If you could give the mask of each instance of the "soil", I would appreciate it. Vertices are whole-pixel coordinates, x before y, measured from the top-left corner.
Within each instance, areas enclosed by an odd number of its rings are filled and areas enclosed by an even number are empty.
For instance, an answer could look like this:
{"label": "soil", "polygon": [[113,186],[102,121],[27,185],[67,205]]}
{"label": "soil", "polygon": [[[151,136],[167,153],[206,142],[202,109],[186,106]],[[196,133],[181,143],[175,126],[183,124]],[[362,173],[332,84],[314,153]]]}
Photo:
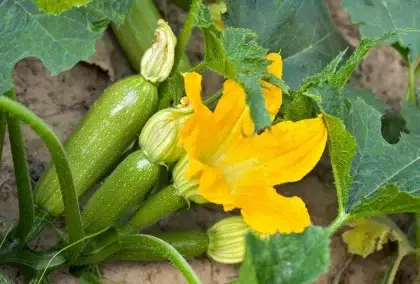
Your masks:
{"label": "soil", "polygon": [[[107,31],[102,39],[97,42],[95,55],[86,62],[81,62],[70,70],[52,78],[49,72],[38,59],[28,58],[21,61],[15,67],[14,74],[16,89],[19,100],[31,109],[51,126],[63,142],[94,101],[110,83],[133,72],[110,31]],[[369,52],[357,71],[360,77],[358,84],[363,87],[371,88],[375,94],[391,105],[395,107],[404,95],[407,79],[407,71],[399,54],[389,47],[384,46],[376,48]],[[348,254],[339,234],[331,239],[331,263],[328,271],[315,283],[345,283],[353,284],[374,283],[388,267],[395,256],[395,246],[389,245],[365,259]],[[278,189],[285,194],[301,196],[305,200],[314,224],[327,226],[335,217],[337,208],[334,185],[327,155],[326,154],[317,167],[300,182],[281,186]],[[157,262],[149,263],[116,261],[103,264],[104,283],[186,283],[179,272],[167,262]],[[10,149],[10,145],[6,142],[0,167],[0,219],[9,224],[18,217],[17,198]],[[200,228],[204,229],[210,224],[226,215],[216,206],[191,207],[187,212],[180,212],[169,218],[159,222],[157,228],[162,230]],[[204,283],[226,283],[237,278],[239,266],[219,264],[208,260],[205,256],[189,261]],[[49,156],[43,142],[25,125],[24,134],[32,180],[36,182],[49,161]],[[329,0],[333,18],[338,28],[353,46],[359,42],[357,27],[350,24],[350,18],[341,7],[339,0]],[[158,5],[165,19],[169,21],[177,33],[185,17],[185,12],[173,6],[165,0],[158,0]],[[201,34],[195,30],[188,51],[192,64],[199,62],[204,54]],[[414,273],[411,259],[404,261],[397,276],[396,283],[410,283]],[[33,245],[37,247],[48,247],[58,240],[55,231],[45,231]],[[51,275],[52,283],[79,283],[78,279],[72,276],[65,269]],[[205,86],[207,92],[214,92],[220,85],[220,77],[211,74],[206,77]],[[15,269],[2,267],[7,274],[18,283],[22,283],[22,277]]]}

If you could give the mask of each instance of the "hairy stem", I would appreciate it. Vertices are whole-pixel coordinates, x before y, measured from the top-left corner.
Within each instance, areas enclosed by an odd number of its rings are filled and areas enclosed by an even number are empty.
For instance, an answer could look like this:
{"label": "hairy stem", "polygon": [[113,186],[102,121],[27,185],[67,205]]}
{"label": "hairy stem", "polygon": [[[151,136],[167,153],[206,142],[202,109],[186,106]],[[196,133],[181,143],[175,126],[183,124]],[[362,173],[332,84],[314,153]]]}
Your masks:
{"label": "hairy stem", "polygon": [[71,170],[63,147],[59,139],[49,127],[37,116],[24,106],[6,97],[0,97],[0,108],[12,114],[25,122],[39,135],[46,145],[52,157],[58,175],[64,206],[65,207],[64,214],[67,225],[69,239],[70,243],[78,242],[77,245],[72,246],[69,252],[71,258],[76,257],[84,243],[78,241],[82,239],[84,235],[79,209],[79,206]]}
{"label": "hairy stem", "polygon": [[[8,127],[10,144],[13,161],[17,190],[18,194],[19,214],[18,224],[15,231],[20,241],[20,245],[22,248],[25,244],[27,237],[31,230],[34,222],[34,204],[29,173],[26,154],[22,132],[21,122],[19,118],[13,114],[8,113],[6,117]],[[11,100],[16,101],[16,95],[14,90],[10,90],[6,94]]]}
{"label": "hairy stem", "polygon": [[179,63],[180,60],[183,55],[189,41],[192,31],[193,28],[195,24],[195,18],[199,8],[200,3],[201,5],[201,0],[193,0],[193,2],[191,6],[186,19],[183,25],[183,27],[179,36],[178,35],[178,40],[175,51],[175,58],[173,67],[172,72],[173,73],[177,70]]}

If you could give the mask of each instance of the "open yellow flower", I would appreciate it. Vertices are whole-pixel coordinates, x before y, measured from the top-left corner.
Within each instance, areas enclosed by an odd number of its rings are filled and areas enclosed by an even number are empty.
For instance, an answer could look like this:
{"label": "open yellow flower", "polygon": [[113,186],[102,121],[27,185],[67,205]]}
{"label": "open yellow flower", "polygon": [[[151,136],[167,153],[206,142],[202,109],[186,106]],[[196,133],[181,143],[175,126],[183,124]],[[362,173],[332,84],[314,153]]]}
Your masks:
{"label": "open yellow flower", "polygon": [[[310,223],[310,218],[303,201],[297,197],[285,197],[277,193],[273,186],[277,184],[297,181],[303,178],[318,162],[325,148],[327,137],[327,132],[321,116],[296,122],[287,121],[278,123],[259,135],[254,134],[254,128],[249,109],[245,102],[245,94],[243,88],[233,80],[227,80],[224,84],[222,96],[213,113],[204,105],[201,98],[201,75],[187,72],[184,76],[186,93],[194,107],[194,113],[185,124],[182,135],[182,141],[190,159],[186,175],[187,179],[199,179],[199,193],[210,202],[223,205],[226,212],[235,208],[240,209],[246,223],[256,231],[264,234],[302,232]],[[281,89],[263,80],[262,85],[268,111],[273,119],[281,104]],[[282,70],[281,56],[277,54],[270,54],[266,57],[273,62],[267,69],[280,78]]]}

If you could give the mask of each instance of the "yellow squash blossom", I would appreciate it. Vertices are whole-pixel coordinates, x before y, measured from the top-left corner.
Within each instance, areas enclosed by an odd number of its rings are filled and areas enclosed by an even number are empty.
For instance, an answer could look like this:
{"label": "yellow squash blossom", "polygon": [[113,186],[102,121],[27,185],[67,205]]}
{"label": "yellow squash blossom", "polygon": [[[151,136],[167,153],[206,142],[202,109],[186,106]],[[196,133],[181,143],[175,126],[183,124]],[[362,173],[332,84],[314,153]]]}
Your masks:
{"label": "yellow squash blossom", "polygon": [[[310,223],[310,218],[304,203],[299,197],[285,197],[277,193],[273,186],[277,184],[297,181],[303,178],[318,162],[324,150],[327,139],[327,132],[321,116],[296,122],[287,121],[276,124],[259,135],[254,134],[254,126],[250,116],[250,111],[245,102],[245,94],[243,88],[233,80],[225,80],[222,96],[213,113],[204,105],[201,98],[201,76],[197,73],[186,73],[184,76],[186,93],[194,108],[194,113],[185,124],[182,135],[182,141],[190,159],[185,178],[199,180],[199,193],[210,202],[223,205],[226,211],[239,207],[245,222],[258,232],[264,234],[302,232]],[[273,119],[280,107],[282,100],[281,89],[267,82],[261,81],[267,109]],[[268,54],[267,59],[272,61],[267,71],[281,78],[282,62],[279,54]]]}

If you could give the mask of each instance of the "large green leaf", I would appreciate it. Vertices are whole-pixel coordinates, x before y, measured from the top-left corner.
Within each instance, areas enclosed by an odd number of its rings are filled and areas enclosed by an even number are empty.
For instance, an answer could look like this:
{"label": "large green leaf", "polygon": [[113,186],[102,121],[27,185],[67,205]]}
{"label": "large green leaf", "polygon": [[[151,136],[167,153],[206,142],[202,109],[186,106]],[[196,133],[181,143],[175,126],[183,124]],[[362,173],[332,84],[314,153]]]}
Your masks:
{"label": "large green leaf", "polygon": [[255,40],[257,36],[254,32],[248,29],[228,27],[221,32],[214,24],[210,12],[202,3],[196,17],[196,25],[202,29],[204,33],[206,54],[203,64],[228,78],[233,79],[240,83],[246,91],[247,97],[246,99],[251,111],[251,115],[257,132],[271,125],[271,120],[265,107],[265,103],[261,86],[261,79],[268,78],[272,83],[277,85],[287,92],[287,87],[283,81],[271,76],[267,71],[267,67],[270,62],[264,58],[268,50],[260,46]]}
{"label": "large green leaf", "polygon": [[340,212],[342,212],[347,202],[348,196],[348,191],[352,182],[352,179],[350,175],[352,160],[356,153],[356,144],[355,139],[346,129],[342,121],[335,117],[328,115],[324,115],[324,120],[328,133],[328,148],[332,166],[335,184],[337,192],[337,200]]}
{"label": "large green leaf", "polygon": [[368,216],[380,213],[392,213],[413,211],[418,204],[418,200],[416,196],[420,195],[420,136],[412,134],[403,134],[399,142],[393,145],[386,142],[381,133],[381,113],[358,97],[353,101],[352,110],[345,119],[345,124],[349,132],[355,137],[357,144],[357,153],[352,162],[351,174],[354,183],[350,186],[346,212],[358,215]]}
{"label": "large green leaf", "polygon": [[40,9],[48,13],[57,14],[70,9],[73,7],[79,7],[87,4],[90,0],[34,0],[34,1]]}
{"label": "large green leaf", "polygon": [[226,0],[228,11],[224,21],[229,26],[251,29],[258,34],[257,42],[274,52],[281,50],[281,54],[284,60],[284,80],[293,88],[297,88],[303,79],[320,71],[341,51],[347,48],[348,44],[334,28],[325,0],[266,0],[262,1],[248,0]]}
{"label": "large green leaf", "polygon": [[70,68],[79,61],[87,58],[93,54],[96,40],[101,37],[109,21],[121,22],[128,11],[132,0],[96,0],[85,7],[72,9],[57,16],[45,14],[30,0],[6,0],[1,3],[0,15],[0,94],[12,88],[12,70],[15,64],[21,59],[32,56],[40,58],[54,75]]}
{"label": "large green leaf", "polygon": [[396,40],[402,45],[410,49],[410,56],[411,60],[420,54],[420,1],[412,0],[343,0],[343,6],[350,12],[353,23],[360,23],[360,32],[362,36],[370,38],[381,36],[392,31],[405,31],[409,29],[416,29],[417,31],[400,32]]}
{"label": "large green leaf", "polygon": [[301,234],[274,235],[267,240],[262,240],[258,237],[252,234],[247,235],[246,252],[244,262],[241,270],[239,283],[253,284],[257,283],[262,284],[268,283],[273,284],[281,283],[296,284],[307,283],[316,279],[328,268],[329,262],[329,230],[320,227],[310,226]]}

